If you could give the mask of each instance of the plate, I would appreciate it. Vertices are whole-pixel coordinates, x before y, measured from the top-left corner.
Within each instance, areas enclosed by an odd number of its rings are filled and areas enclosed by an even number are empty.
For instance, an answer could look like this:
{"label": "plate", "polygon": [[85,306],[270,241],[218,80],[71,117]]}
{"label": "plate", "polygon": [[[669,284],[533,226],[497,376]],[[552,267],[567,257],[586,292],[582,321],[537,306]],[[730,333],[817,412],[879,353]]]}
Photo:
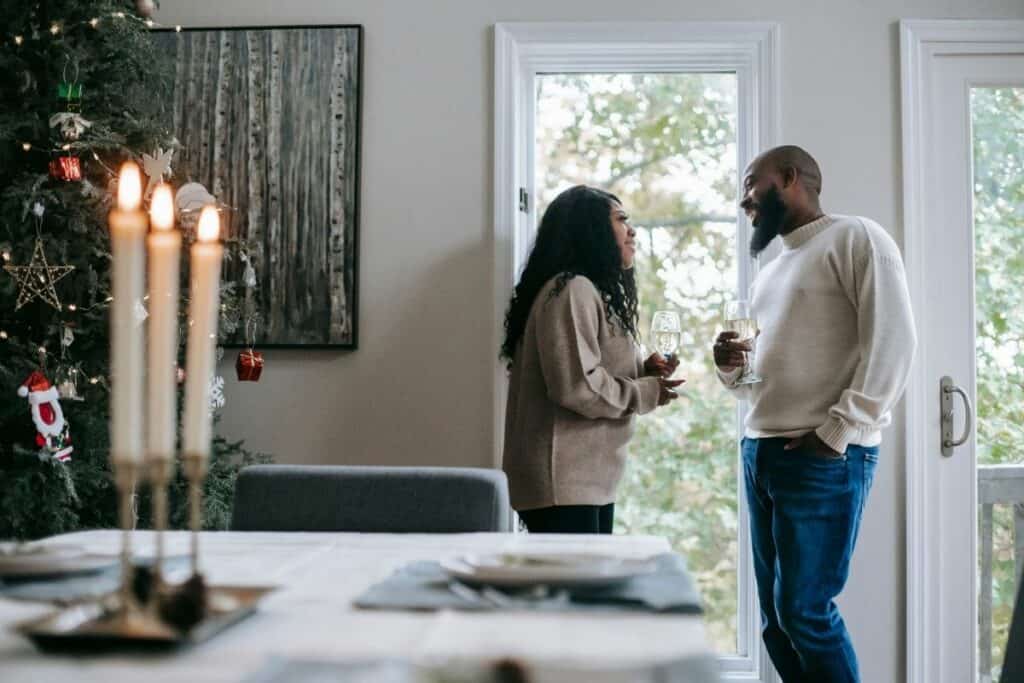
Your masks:
{"label": "plate", "polygon": [[16,579],[93,572],[115,565],[120,561],[118,556],[88,553],[83,547],[72,545],[49,545],[27,544],[19,546],[9,546],[0,550],[0,579]]}
{"label": "plate", "polygon": [[590,586],[609,585],[652,572],[656,569],[652,562],[642,559],[628,559],[598,554],[524,553],[505,552],[493,554],[472,554],[459,556],[442,561],[441,566],[450,576],[466,583],[513,587],[540,585],[563,586]]}

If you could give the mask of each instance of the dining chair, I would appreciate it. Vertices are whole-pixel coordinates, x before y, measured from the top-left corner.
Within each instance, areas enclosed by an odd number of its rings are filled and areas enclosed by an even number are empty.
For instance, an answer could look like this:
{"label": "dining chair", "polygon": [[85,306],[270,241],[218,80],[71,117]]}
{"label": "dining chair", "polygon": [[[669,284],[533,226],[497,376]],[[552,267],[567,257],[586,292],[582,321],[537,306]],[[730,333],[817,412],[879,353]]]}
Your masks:
{"label": "dining chair", "polygon": [[231,528],[238,531],[346,531],[392,533],[449,533],[511,530],[507,477],[501,470],[477,468],[288,465],[257,465],[244,468],[237,478]]}

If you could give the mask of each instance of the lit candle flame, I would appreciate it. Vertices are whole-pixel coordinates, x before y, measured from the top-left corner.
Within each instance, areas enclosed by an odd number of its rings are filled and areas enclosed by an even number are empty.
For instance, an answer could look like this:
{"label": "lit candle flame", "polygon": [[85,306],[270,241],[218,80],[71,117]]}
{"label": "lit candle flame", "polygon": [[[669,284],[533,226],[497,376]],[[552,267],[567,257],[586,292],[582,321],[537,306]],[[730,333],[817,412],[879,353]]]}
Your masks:
{"label": "lit candle flame", "polygon": [[129,161],[122,166],[118,185],[118,208],[123,211],[137,211],[141,203],[141,177],[139,167],[133,162]]}
{"label": "lit candle flame", "polygon": [[199,220],[197,232],[199,241],[206,242],[216,241],[219,236],[219,217],[216,209],[212,206],[207,206],[202,209]]}
{"label": "lit candle flame", "polygon": [[174,224],[174,210],[172,192],[167,184],[162,183],[154,190],[150,208],[151,225],[157,230],[168,230],[172,228]]}

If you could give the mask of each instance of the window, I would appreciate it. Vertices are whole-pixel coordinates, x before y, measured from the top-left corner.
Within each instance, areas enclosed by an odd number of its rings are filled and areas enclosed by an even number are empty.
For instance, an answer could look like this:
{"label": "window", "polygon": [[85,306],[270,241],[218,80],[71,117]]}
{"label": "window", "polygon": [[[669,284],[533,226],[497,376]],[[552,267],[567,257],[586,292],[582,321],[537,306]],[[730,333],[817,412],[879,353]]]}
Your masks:
{"label": "window", "polygon": [[[671,408],[641,419],[632,447],[633,458],[617,504],[617,532],[661,534],[686,556],[706,598],[708,631],[729,678],[768,681],[770,674],[760,641],[746,517],[737,482],[739,410],[714,379],[708,351],[725,300],[747,290],[755,265],[747,255],[748,225],[736,209],[740,170],[762,149],[776,143],[777,26],[766,24],[585,24],[499,24],[495,31],[495,243],[496,249],[495,336],[500,339],[504,310],[544,208],[559,191],[577,183],[595,184],[620,196],[639,233],[638,283],[641,301],[641,335],[645,335],[654,309],[673,308],[684,317],[681,373],[688,378],[686,396]],[[499,460],[506,388],[502,367],[495,369],[495,447]]]}

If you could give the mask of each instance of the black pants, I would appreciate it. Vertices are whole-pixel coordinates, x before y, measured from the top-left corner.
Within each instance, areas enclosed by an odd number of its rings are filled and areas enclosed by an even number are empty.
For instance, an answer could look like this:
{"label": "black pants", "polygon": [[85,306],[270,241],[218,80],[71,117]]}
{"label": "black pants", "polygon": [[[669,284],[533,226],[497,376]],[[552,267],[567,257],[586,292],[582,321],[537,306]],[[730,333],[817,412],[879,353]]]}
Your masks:
{"label": "black pants", "polygon": [[531,533],[556,533],[611,534],[614,520],[614,502],[603,506],[581,505],[557,506],[519,511],[518,514]]}

